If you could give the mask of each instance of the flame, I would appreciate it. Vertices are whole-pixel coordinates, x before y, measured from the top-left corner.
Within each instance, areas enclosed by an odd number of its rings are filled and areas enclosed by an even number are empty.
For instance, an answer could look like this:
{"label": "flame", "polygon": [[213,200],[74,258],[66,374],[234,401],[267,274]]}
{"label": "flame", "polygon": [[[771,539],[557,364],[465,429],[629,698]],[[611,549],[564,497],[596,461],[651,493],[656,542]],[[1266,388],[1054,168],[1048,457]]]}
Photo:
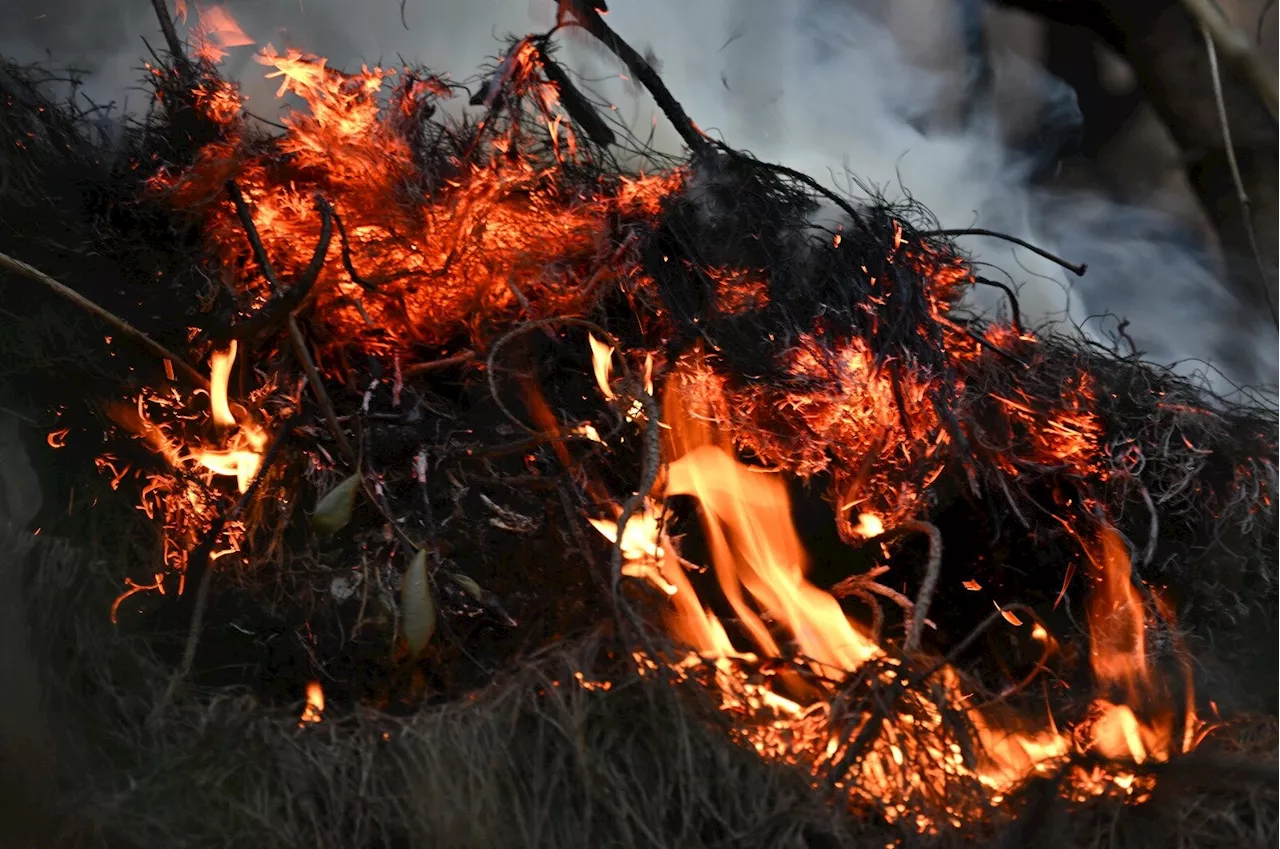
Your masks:
{"label": "flame", "polygon": [[[947,793],[954,778],[985,786],[993,803],[1033,775],[1050,771],[1079,751],[1134,764],[1167,759],[1196,745],[1199,728],[1189,687],[1182,738],[1174,733],[1177,714],[1146,651],[1147,612],[1118,533],[1109,529],[1087,547],[1092,585],[1087,612],[1097,699],[1081,725],[1060,731],[1055,721],[978,709],[959,672],[945,665],[880,713],[841,714],[840,699],[863,681],[887,688],[912,673],[907,664],[807,577],[807,554],[792,522],[785,476],[834,472],[843,537],[872,540],[920,514],[927,488],[943,473],[956,437],[939,412],[938,397],[960,397],[934,364],[886,354],[862,337],[837,338],[815,326],[778,356],[782,380],[732,381],[701,353],[675,362],[663,388],[665,481],[622,532],[623,575],[652,583],[670,601],[670,631],[693,651],[669,663],[684,675],[708,672],[743,741],[763,755],[821,770],[843,760],[853,736],[871,735],[872,742],[839,785],[857,799],[926,830],[973,813]],[[627,279],[646,286],[631,240],[617,245],[606,234],[659,215],[665,199],[685,185],[684,171],[575,183],[569,165],[582,153],[555,88],[539,72],[538,50],[525,38],[504,56],[483,97],[486,116],[477,127],[451,126],[456,154],[444,165],[419,163],[413,139],[452,88],[447,81],[408,69],[365,68],[350,74],[331,68],[324,58],[267,44],[256,57],[284,95],[301,101],[270,146],[242,131],[242,101],[236,87],[216,80],[195,89],[195,103],[223,132],[188,165],[160,170],[151,185],[178,208],[204,210],[207,245],[226,269],[254,268],[241,223],[222,186],[235,178],[266,253],[281,279],[297,279],[309,264],[321,223],[313,197],[320,191],[344,222],[308,298],[318,362],[349,345],[395,360],[398,398],[401,362],[483,324],[569,314],[583,307],[584,294]],[[232,477],[243,494],[259,473],[267,441],[266,386],[237,405],[228,389],[238,350],[234,343],[211,354],[208,412],[173,390],[150,390],[112,415],[166,462],[168,470],[148,476],[139,507],[164,522],[165,563],[181,575],[188,555],[226,506],[214,479]],[[1015,385],[985,394],[959,417],[997,430],[995,462],[1011,476],[1028,464],[1097,477],[1101,424],[1093,411],[1093,386],[1084,373],[1064,382],[1059,399],[1032,398]],[[949,355],[962,362],[990,355],[944,316],[973,278],[967,264],[910,240],[896,223],[888,259],[928,270],[928,301]],[[662,521],[668,496],[690,496],[699,505],[716,586],[735,619],[727,624],[702,599]],[[738,317],[771,306],[768,269],[711,268],[714,313]],[[591,368],[603,398],[628,404],[627,422],[645,417],[634,386],[612,378],[615,354],[623,368],[639,360],[590,335]],[[197,53],[210,63],[251,40],[220,7],[198,10]],[[1073,772],[1073,794],[1123,791],[1136,798],[1145,787],[1134,774],[1111,768]],[[252,273],[228,279],[238,303],[257,309],[273,294]],[[998,607],[1007,622],[1050,651],[1057,643],[1044,627]],[[325,701],[319,682],[310,682],[301,723],[319,722]],[[872,278],[867,313],[873,327],[893,291]],[[544,399],[530,397],[532,414],[543,432],[562,432]],[[1034,338],[1004,326],[986,330],[991,343],[1012,348]],[[979,749],[969,752],[948,728],[951,716],[962,716]],[[106,455],[98,460],[117,486],[133,469]],[[246,530],[231,520],[218,550],[236,550]],[[165,591],[162,574],[152,584],[131,581],[120,599],[145,590]],[[645,351],[641,385],[653,395],[654,356]],[[616,545],[617,521],[597,517],[592,526]],[[601,442],[589,423],[571,432]],[[745,465],[740,450],[771,469]],[[570,466],[568,450],[557,440],[553,447]]]}
{"label": "flame", "polygon": [[[216,5],[204,8],[197,7],[198,21],[190,30],[195,44],[195,55],[199,58],[215,64],[221,62],[231,48],[253,45],[255,41],[246,35],[240,26],[225,8]],[[179,17],[185,20],[187,16],[185,3],[179,9]]]}
{"label": "flame", "polygon": [[227,393],[229,378],[237,350],[237,344],[233,339],[227,351],[215,351],[210,358],[210,405],[213,421],[220,426],[229,427],[235,425],[235,419],[230,410]]}
{"label": "flame", "polygon": [[193,449],[189,456],[199,465],[215,474],[236,477],[239,493],[245,493],[258,471],[267,441],[267,433],[246,415],[234,416],[228,401],[228,381],[237,350],[234,340],[226,351],[212,354],[210,360],[210,410],[212,422],[223,427],[236,427],[226,447],[217,449],[202,447]]}
{"label": "flame", "polygon": [[616,397],[610,386],[610,380],[612,364],[613,347],[597,339],[594,334],[589,334],[588,338],[591,351],[593,370],[597,384],[604,398],[611,401]]}
{"label": "flame", "polygon": [[[724,623],[700,601],[671,540],[664,537],[659,504],[651,503],[626,526],[622,548],[629,574],[661,585],[672,603],[670,631],[695,651],[671,666],[685,675],[708,663],[724,709],[743,717],[742,738],[764,756],[807,765],[815,772],[840,761],[851,735],[834,721],[833,699],[858,673],[869,668],[883,686],[896,681],[902,664],[845,614],[836,598],[806,580],[806,555],[792,523],[783,475],[742,464],[701,403],[705,396],[688,393],[689,374],[675,373],[667,383],[664,401],[666,496],[689,495],[697,500],[718,586],[753,650],[739,650]],[[945,664],[935,673],[946,709],[964,716],[979,750],[969,754],[948,735],[943,710],[936,701],[904,696],[900,712],[859,720],[874,733],[873,742],[841,785],[853,799],[879,808],[890,821],[909,816],[923,832],[937,829],[939,813],[955,824],[973,812],[947,794],[951,781],[961,777],[985,787],[993,805],[1030,777],[1060,768],[1074,752],[1094,752],[1115,763],[1163,760],[1194,745],[1194,701],[1189,696],[1183,740],[1174,739],[1174,719],[1145,648],[1146,619],[1122,540],[1108,527],[1099,538],[1087,613],[1091,640],[1091,666],[1099,691],[1086,720],[1075,731],[1059,729],[1051,716],[1038,719],[973,708],[959,672]],[[1119,767],[1072,768],[1065,792],[1077,798],[1115,791],[1135,800],[1144,799],[1151,782]],[[796,659],[793,674],[764,674],[750,670],[761,658]],[[1057,643],[1038,621],[1028,630],[1033,640],[1051,650]],[[870,533],[884,530],[874,514],[862,514],[858,526]],[[617,537],[616,524],[594,519],[593,526],[612,541]],[[1011,626],[1023,627],[1023,619],[996,605]],[[638,657],[643,669],[655,661]]]}
{"label": "flame", "polygon": [[[1088,599],[1088,627],[1090,638],[1090,663],[1096,685],[1106,696],[1095,701],[1090,747],[1106,758],[1144,763],[1149,760],[1165,761],[1172,755],[1194,746],[1194,728],[1197,724],[1192,700],[1184,720],[1187,731],[1182,740],[1175,740],[1175,714],[1168,695],[1157,680],[1146,646],[1147,614],[1142,600],[1132,579],[1130,559],[1122,537],[1113,527],[1103,528],[1097,554],[1089,558],[1094,585]],[[1190,694],[1191,681],[1185,681]]]}
{"label": "flame", "polygon": [[[235,478],[237,492],[245,494],[260,470],[269,437],[268,430],[245,407],[229,400],[228,386],[237,351],[234,341],[227,349],[210,354],[209,410],[191,410],[188,401],[173,389],[144,391],[130,404],[109,404],[106,412],[121,427],[137,436],[151,451],[164,459],[167,468],[147,473],[137,506],[150,518],[161,521],[164,563],[178,578],[181,593],[188,553],[203,541],[216,517],[228,510],[213,485],[215,477]],[[245,529],[241,519],[224,522],[220,540],[215,540],[214,557],[238,550]],[[112,606],[112,621],[123,599],[145,590],[164,592],[163,575],[157,575],[150,585],[127,580],[127,587]],[[112,458],[103,456],[97,462],[113,475],[113,488],[131,471],[120,467]],[[255,393],[260,399],[275,389],[269,384]]]}
{"label": "flame", "polygon": [[306,704],[299,721],[299,727],[303,727],[307,724],[320,723],[325,706],[325,697],[320,683],[316,681],[310,681],[306,688]]}

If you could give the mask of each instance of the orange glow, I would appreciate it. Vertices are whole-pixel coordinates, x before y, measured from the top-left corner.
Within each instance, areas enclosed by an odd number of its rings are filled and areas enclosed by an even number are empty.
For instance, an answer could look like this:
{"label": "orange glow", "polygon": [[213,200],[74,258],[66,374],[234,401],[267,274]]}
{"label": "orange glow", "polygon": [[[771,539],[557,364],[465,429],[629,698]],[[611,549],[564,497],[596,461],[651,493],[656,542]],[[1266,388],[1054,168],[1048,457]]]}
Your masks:
{"label": "orange glow", "polygon": [[[664,399],[666,496],[688,495],[697,500],[717,582],[752,650],[739,650],[724,624],[698,599],[672,541],[663,535],[660,505],[650,504],[626,526],[623,549],[630,575],[661,585],[672,603],[670,631],[695,651],[672,667],[686,676],[709,663],[723,709],[741,718],[741,738],[764,756],[808,765],[816,774],[841,760],[850,730],[833,720],[832,701],[849,677],[872,664],[881,687],[893,684],[902,665],[843,612],[837,599],[806,580],[806,556],[790,518],[790,504],[781,474],[742,465],[696,393],[685,393],[699,365],[695,360],[682,364],[668,382]],[[1175,741],[1172,710],[1151,710],[1161,692],[1145,651],[1145,622],[1141,602],[1130,579],[1128,559],[1118,535],[1108,528],[1101,536],[1088,608],[1092,668],[1100,690],[1086,720],[1075,731],[1061,731],[1051,717],[1017,717],[1003,711],[974,709],[959,672],[945,665],[935,673],[947,710],[965,716],[979,748],[975,759],[949,738],[942,710],[930,698],[904,693],[899,712],[880,719],[870,744],[841,785],[854,803],[872,805],[891,820],[910,816],[921,831],[936,830],[939,813],[954,824],[973,814],[948,797],[946,789],[957,778],[984,786],[994,804],[1033,775],[1049,773],[1075,752],[1092,751],[1119,763],[1164,759],[1195,744],[1190,733]],[[1077,798],[1112,792],[1142,800],[1151,784],[1122,769],[1072,768],[1064,793]],[[750,671],[761,658],[795,659],[797,672],[807,668],[814,677]],[[1051,649],[1057,644],[1039,622],[1028,628],[1031,639]],[[617,538],[614,523],[594,520],[595,527],[610,540]],[[1011,627],[1026,627],[1022,618],[996,605]],[[1195,723],[1194,701],[1188,701],[1187,723]],[[652,659],[637,657],[642,669],[652,667]],[[873,525],[867,514],[859,525]]]}
{"label": "orange glow", "polygon": [[599,388],[603,396],[608,400],[613,400],[615,396],[610,386],[613,348],[605,343],[597,340],[593,333],[588,336],[590,347],[594,374]]}
{"label": "orange glow", "polygon": [[[167,469],[147,473],[138,506],[148,517],[163,522],[164,561],[169,568],[181,576],[185,571],[188,553],[199,544],[217,516],[226,509],[213,485],[216,477],[235,478],[237,492],[245,493],[258,473],[270,434],[244,406],[230,401],[227,386],[237,351],[234,342],[227,350],[210,354],[209,409],[192,409],[176,390],[143,392],[132,404],[109,405],[107,412],[117,425],[137,436],[150,450],[164,459]],[[214,549],[218,556],[239,550],[244,527],[239,519],[224,523],[222,538]],[[141,590],[162,589],[161,576],[157,576],[155,584],[142,586],[132,582],[116,602],[112,615],[123,599]],[[115,486],[127,473],[106,457],[98,459],[100,464],[113,471]],[[254,393],[253,401],[259,401],[275,389],[267,385]]]}
{"label": "orange glow", "polygon": [[[197,99],[209,118],[223,126],[227,141],[207,144],[191,167],[160,171],[151,185],[179,209],[207,208],[206,240],[229,269],[249,257],[242,226],[221,190],[228,178],[237,179],[272,264],[283,280],[300,274],[310,261],[320,223],[312,198],[320,191],[344,221],[352,267],[369,286],[360,285],[347,271],[337,237],[314,289],[313,319],[333,345],[361,345],[369,353],[401,355],[407,364],[415,346],[439,345],[467,326],[480,311],[495,318],[513,315],[527,302],[549,316],[578,296],[584,278],[613,246],[601,242],[613,216],[646,217],[657,214],[662,199],[683,183],[683,172],[617,178],[615,185],[561,185],[562,164],[579,155],[555,88],[541,77],[531,44],[514,51],[503,64],[504,78],[524,94],[525,114],[492,116],[472,145],[473,157],[453,162],[445,176],[421,173],[406,135],[406,122],[453,92],[442,80],[371,66],[351,75],[330,67],[324,58],[267,44],[255,58],[279,84],[277,97],[294,96],[303,103],[282,119],[286,129],[273,145],[292,162],[286,179],[275,177],[272,163],[244,155],[237,143],[241,133],[239,96],[233,86],[215,86]],[[260,305],[270,294],[255,273],[230,281],[248,304]],[[621,276],[633,260],[624,252],[599,270]],[[407,191],[431,197],[428,203],[398,203]],[[534,117],[543,135],[534,139],[520,121]]]}
{"label": "orange glow", "polygon": [[[197,23],[190,29],[195,45],[195,55],[199,58],[215,64],[225,58],[229,49],[239,47],[252,45],[254,41],[246,35],[234,18],[222,6],[198,7]],[[186,19],[187,11],[184,3],[179,10],[181,19]]]}
{"label": "orange glow", "polygon": [[310,681],[306,688],[306,704],[299,722],[299,727],[320,722],[325,708],[325,698],[321,685],[316,681]]}
{"label": "orange glow", "polygon": [[[1034,398],[1015,384],[969,394],[951,366],[993,356],[946,316],[973,279],[970,266],[917,242],[895,223],[886,258],[927,280],[917,330],[937,344],[934,360],[877,342],[876,328],[898,295],[883,281],[870,283],[865,334],[810,327],[778,345],[777,380],[731,379],[714,351],[698,349],[668,363],[659,335],[672,326],[661,305],[637,322],[650,350],[627,351],[589,335],[591,372],[602,396],[630,423],[646,416],[632,380],[615,380],[615,364],[653,395],[655,367],[662,379],[662,475],[621,535],[622,575],[646,582],[666,596],[669,632],[689,650],[674,658],[635,657],[642,670],[664,663],[680,675],[709,682],[740,741],[765,757],[799,765],[818,777],[850,757],[838,785],[853,803],[927,831],[982,814],[954,785],[983,788],[992,806],[1023,783],[1086,751],[1118,763],[1072,771],[1065,792],[1074,797],[1117,792],[1138,800],[1151,785],[1129,768],[1192,749],[1202,732],[1191,691],[1177,710],[1147,652],[1148,612],[1119,534],[1108,527],[1095,542],[1074,526],[1091,563],[1087,619],[1096,696],[1084,721],[1062,730],[1052,715],[1018,716],[1008,707],[974,708],[984,697],[956,668],[903,653],[887,630],[849,618],[837,598],[808,580],[808,554],[791,519],[787,480],[829,474],[841,539],[859,547],[927,514],[931,486],[957,464],[957,444],[967,439],[992,447],[990,462],[1012,479],[1031,467],[1102,478],[1101,427],[1088,374],[1067,378],[1055,399]],[[414,70],[376,67],[345,74],[317,55],[265,45],[256,57],[282,96],[297,100],[279,137],[266,141],[246,128],[238,87],[214,79],[193,90],[196,106],[220,131],[188,165],[159,169],[149,186],[178,210],[200,212],[207,248],[246,315],[273,297],[224,185],[234,178],[279,281],[298,281],[310,263],[322,227],[317,194],[342,218],[305,303],[308,337],[323,379],[356,385],[340,364],[349,352],[395,366],[395,404],[417,356],[470,335],[477,357],[511,322],[590,314],[609,287],[630,297],[653,294],[632,232],[653,224],[668,198],[685,188],[686,171],[580,179],[583,150],[530,41],[517,42],[493,73],[481,126],[448,125],[453,153],[424,167],[417,139],[427,111],[454,94],[450,82]],[[236,499],[259,476],[271,429],[296,378],[271,370],[275,351],[259,340],[210,352],[208,404],[167,384],[109,410],[113,419],[165,462],[163,471],[144,473],[116,455],[97,458],[115,487],[132,475],[143,480],[139,508],[162,526],[164,566],[182,578],[187,558]],[[710,313],[738,317],[788,303],[771,297],[769,268],[696,268],[711,282]],[[670,496],[696,501],[710,556],[708,581],[693,576],[664,520]],[[197,10],[196,53],[211,63],[252,41],[219,6]],[[566,467],[578,473],[563,433],[605,444],[593,424],[562,425],[548,400],[526,385],[528,413]],[[1039,621],[994,602],[1002,637],[1030,638],[1048,656],[1059,644]],[[218,557],[246,545],[248,520],[235,518],[212,543]],[[983,330],[992,343],[1020,353],[1035,337],[1000,324]],[[299,725],[321,722],[325,693],[313,680]],[[135,592],[166,592],[164,573],[128,583],[112,610]],[[879,696],[906,682],[891,704],[876,706],[854,694],[874,688]],[[591,523],[610,543],[618,540],[616,511]],[[979,583],[947,572],[942,583],[981,592]],[[870,739],[857,758],[850,756],[851,739]],[[48,444],[60,447],[67,431],[54,431]],[[582,687],[608,689],[577,675]]]}

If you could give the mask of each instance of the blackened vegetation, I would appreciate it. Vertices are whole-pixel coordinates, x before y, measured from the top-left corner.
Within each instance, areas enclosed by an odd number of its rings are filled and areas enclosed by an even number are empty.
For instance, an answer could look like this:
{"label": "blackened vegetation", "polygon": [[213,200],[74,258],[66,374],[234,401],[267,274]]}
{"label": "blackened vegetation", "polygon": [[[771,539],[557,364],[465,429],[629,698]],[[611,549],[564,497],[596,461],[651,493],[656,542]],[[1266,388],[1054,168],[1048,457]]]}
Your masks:
{"label": "blackened vegetation", "polygon": [[[0,67],[0,250],[46,271],[198,363],[213,339],[273,337],[292,313],[319,345],[330,412],[304,392],[287,445],[244,515],[253,525],[242,562],[216,569],[188,695],[173,707],[188,721],[209,703],[213,723],[254,723],[217,701],[235,688],[269,706],[258,733],[288,729],[304,682],[322,681],[334,716],[350,716],[357,703],[381,709],[332,732],[399,733],[427,705],[454,704],[515,670],[539,695],[503,710],[540,734],[551,683],[531,657],[610,625],[609,544],[584,521],[626,497],[640,477],[644,449],[594,386],[583,316],[617,338],[623,349],[655,351],[661,372],[700,345],[731,392],[761,387],[777,396],[828,389],[841,379],[840,353],[856,342],[889,379],[903,430],[911,439],[948,444],[920,505],[945,540],[942,593],[925,646],[941,655],[961,643],[998,602],[1028,604],[1068,644],[1083,645],[1084,578],[1063,568],[1080,557],[1080,541],[1064,523],[1088,525],[1104,507],[1131,543],[1136,574],[1167,593],[1223,709],[1274,711],[1274,679],[1261,673],[1227,689],[1218,667],[1271,669],[1276,613],[1275,414],[1259,405],[1213,398],[1205,388],[1145,362],[1070,338],[992,341],[985,323],[946,312],[963,293],[937,281],[967,266],[921,208],[866,199],[846,211],[792,175],[707,143],[683,186],[653,216],[613,220],[607,238],[632,245],[645,285],[587,287],[578,301],[534,297],[515,312],[475,315],[398,363],[324,335],[307,289],[321,272],[279,281],[280,314],[254,313],[222,284],[224,277],[266,273],[250,220],[238,261],[228,269],[206,248],[205,217],[212,204],[236,196],[243,156],[311,187],[342,261],[313,254],[372,294],[394,280],[359,269],[350,247],[350,211],[324,208],[329,187],[291,162],[260,129],[226,150],[218,193],[177,210],[148,186],[160,169],[182,169],[228,140],[229,127],[198,102],[222,91],[214,67],[185,61],[157,64],[147,78],[157,94],[155,111],[110,144],[98,135],[96,114],[54,97],[40,71]],[[116,492],[92,476],[93,458],[107,449],[135,469],[162,462],[100,415],[100,405],[167,382],[161,366],[129,349],[21,278],[0,275],[2,392],[43,428],[69,431],[41,524],[46,534],[75,533],[94,498],[112,504],[111,583],[147,578],[158,568],[153,526],[126,508],[142,483],[127,475]],[[447,184],[485,156],[486,129],[516,94],[500,87],[482,120],[451,125],[434,117],[448,85],[424,70],[402,78],[398,132],[410,145],[416,172],[394,199],[408,217],[447,194]],[[914,598],[928,554],[920,537],[893,534],[855,549],[835,530],[841,483],[865,474],[832,446],[832,461],[795,484],[796,517],[812,550],[814,582],[827,587],[882,562],[892,562],[898,590]],[[994,395],[1052,408],[1083,374],[1102,428],[1094,469],[1031,462],[1012,448],[1034,436],[1002,416]],[[177,665],[190,636],[192,595],[138,595],[120,607],[122,645],[157,662],[131,682]],[[411,553],[388,529],[393,524],[432,550],[441,626],[424,658],[410,663],[395,640],[397,579]],[[304,516],[335,475],[314,469],[315,456],[338,453],[330,411],[379,488],[379,502],[360,499],[351,527],[337,540],[317,540]],[[541,67],[596,151],[560,168],[565,193],[616,190],[620,174],[605,146],[616,138],[538,41]],[[1023,648],[992,631],[958,657],[977,688],[996,693],[1027,664]],[[1051,699],[1065,717],[1089,695],[1080,651],[1055,667]],[[802,421],[766,406],[754,424],[774,449],[821,438]],[[908,414],[904,385],[924,376],[935,421],[928,433]],[[625,645],[613,641],[591,662],[633,688]],[[254,363],[297,379],[302,367],[283,343]],[[690,511],[672,517],[688,558],[705,562]],[[109,600],[80,590],[74,616],[105,621]],[[921,458],[900,470],[906,486],[924,488],[930,467]],[[789,359],[800,344],[815,352],[820,371],[797,373]],[[946,321],[976,346],[972,357],[949,350]],[[886,605],[880,633],[899,641],[903,615]],[[776,817],[754,822],[744,846],[782,829]],[[637,588],[636,604],[656,623],[662,601]],[[608,449],[567,430],[585,421],[607,437]],[[491,358],[497,343],[534,318],[543,322]],[[406,815],[397,835],[369,837],[367,845],[394,845],[415,827]],[[240,398],[255,377],[242,358],[232,395]],[[1031,790],[1026,831],[1048,817]],[[448,576],[470,577],[485,593],[477,599]],[[721,822],[701,836],[724,841],[733,830]],[[61,623],[54,646],[71,642],[74,630]],[[116,720],[137,722],[141,709],[132,703]],[[839,829],[817,816],[810,829]],[[1179,640],[1158,644],[1171,657]]]}

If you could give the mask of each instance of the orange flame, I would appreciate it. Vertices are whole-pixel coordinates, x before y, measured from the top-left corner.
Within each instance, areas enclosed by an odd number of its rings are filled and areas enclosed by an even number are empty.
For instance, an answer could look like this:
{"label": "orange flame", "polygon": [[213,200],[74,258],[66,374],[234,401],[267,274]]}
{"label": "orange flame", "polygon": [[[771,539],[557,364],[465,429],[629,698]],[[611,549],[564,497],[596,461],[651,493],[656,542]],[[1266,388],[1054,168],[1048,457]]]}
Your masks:
{"label": "orange flame", "polygon": [[[830,701],[842,681],[873,662],[882,685],[895,681],[900,664],[844,613],[837,600],[805,579],[806,555],[790,518],[790,503],[781,475],[741,464],[696,395],[687,393],[689,375],[676,373],[667,384],[664,407],[667,496],[688,495],[697,498],[718,586],[759,654],[738,650],[723,623],[698,599],[671,540],[662,535],[661,508],[652,504],[625,529],[623,551],[631,574],[662,586],[673,604],[671,631],[696,651],[674,668],[689,671],[701,661],[711,662],[724,709],[755,718],[741,733],[762,755],[810,765],[815,770],[840,760],[848,734],[832,723]],[[1051,717],[1038,723],[973,708],[958,671],[944,665],[937,673],[948,709],[964,714],[980,748],[975,760],[948,738],[938,704],[919,698],[910,710],[878,720],[883,726],[843,786],[855,797],[876,802],[890,820],[906,816],[914,800],[927,799],[955,825],[966,813],[944,799],[950,778],[966,777],[988,788],[993,804],[1031,776],[1055,769],[1074,751],[1093,751],[1113,761],[1137,763],[1167,758],[1194,745],[1190,731],[1180,743],[1173,738],[1173,711],[1163,708],[1155,673],[1146,655],[1144,609],[1129,574],[1129,560],[1116,531],[1103,532],[1088,609],[1092,670],[1102,693],[1076,735],[1059,730]],[[1149,785],[1118,766],[1107,770],[1074,768],[1066,792],[1077,796],[1116,791],[1138,800]],[[797,654],[825,685],[750,673],[737,664],[755,662],[759,655],[776,659]],[[1032,639],[1050,649],[1057,644],[1038,621],[1029,629]],[[921,831],[938,827],[927,805],[913,814]],[[884,529],[874,514],[862,514],[860,524],[867,536]],[[594,519],[595,528],[612,540],[617,533],[615,524]],[[1000,609],[1011,625],[1022,626],[1022,618]],[[1187,723],[1195,723],[1193,700],[1188,702]]]}
{"label": "orange flame", "polygon": [[306,688],[306,704],[299,721],[299,727],[303,727],[307,724],[320,723],[325,706],[325,697],[320,683],[316,681],[310,681]]}
{"label": "orange flame", "polygon": [[[251,45],[255,42],[246,35],[241,27],[224,7],[214,5],[206,8],[197,7],[198,21],[192,28],[192,35],[195,42],[195,53],[199,58],[216,64],[226,57],[228,49]],[[179,9],[179,16],[185,20],[187,11],[184,3]]]}

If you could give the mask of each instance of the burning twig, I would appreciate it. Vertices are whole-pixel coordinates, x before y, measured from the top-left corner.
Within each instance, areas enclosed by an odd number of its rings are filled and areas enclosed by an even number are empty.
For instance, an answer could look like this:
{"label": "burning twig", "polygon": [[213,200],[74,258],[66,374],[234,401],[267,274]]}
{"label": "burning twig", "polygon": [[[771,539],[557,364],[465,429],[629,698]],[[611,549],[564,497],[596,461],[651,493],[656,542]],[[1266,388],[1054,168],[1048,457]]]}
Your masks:
{"label": "burning twig", "polygon": [[159,358],[169,362],[194,386],[207,391],[209,387],[209,381],[181,358],[127,322],[37,269],[6,254],[0,252],[0,266],[43,285],[100,319]]}
{"label": "burning twig", "polygon": [[982,346],[992,351],[1025,369],[1030,369],[1030,363],[1001,347],[980,334],[967,327],[962,326],[942,315],[937,315],[937,320],[945,326],[968,337]]}
{"label": "burning twig", "polygon": [[929,609],[939,580],[942,551],[941,533],[935,525],[930,522],[916,519],[905,522],[900,526],[905,530],[911,530],[926,534],[929,544],[929,552],[924,579],[911,612],[908,632],[903,651],[909,655],[918,651]]}
{"label": "burning twig", "polygon": [[610,573],[615,604],[619,601],[619,589],[622,573],[623,548],[625,541],[625,531],[627,524],[634,514],[642,508],[646,498],[656,482],[661,465],[660,423],[661,415],[655,399],[636,382],[632,380],[628,386],[628,392],[642,407],[646,417],[641,465],[641,476],[638,489],[627,498],[616,521],[616,528],[610,564]]}
{"label": "burning twig", "polygon": [[557,88],[560,102],[569,116],[588,136],[591,140],[602,147],[613,145],[616,141],[616,136],[600,117],[593,105],[578,91],[564,70],[548,53],[546,38],[532,39],[532,44],[537,53],[538,61],[548,80]]}
{"label": "burning twig", "polygon": [[375,291],[377,286],[363,277],[355,270],[351,255],[350,245],[344,223],[341,217],[336,211],[332,211],[333,220],[337,227],[340,239],[342,263],[350,278],[354,282],[366,291]]}
{"label": "burning twig", "polygon": [[[251,319],[235,329],[237,336],[245,324],[254,326],[244,334],[252,335],[284,318],[293,351],[306,373],[309,385],[325,417],[327,425],[346,461],[355,469],[358,465],[356,455],[341,427],[297,322],[294,311],[312,288],[321,270],[331,237],[331,208],[318,193],[315,197],[316,207],[323,217],[319,242],[306,271],[288,291],[270,300],[267,306]],[[271,283],[274,292],[279,293],[279,284],[271,263],[243,196],[233,181],[228,181],[226,186],[264,277]]]}
{"label": "burning twig", "polygon": [[1024,334],[1024,329],[1021,319],[1019,303],[1016,295],[1011,287],[1003,283],[980,276],[976,276],[972,279],[977,284],[1001,289],[1007,296],[1011,314],[1011,322],[1014,330],[1020,335]]}

